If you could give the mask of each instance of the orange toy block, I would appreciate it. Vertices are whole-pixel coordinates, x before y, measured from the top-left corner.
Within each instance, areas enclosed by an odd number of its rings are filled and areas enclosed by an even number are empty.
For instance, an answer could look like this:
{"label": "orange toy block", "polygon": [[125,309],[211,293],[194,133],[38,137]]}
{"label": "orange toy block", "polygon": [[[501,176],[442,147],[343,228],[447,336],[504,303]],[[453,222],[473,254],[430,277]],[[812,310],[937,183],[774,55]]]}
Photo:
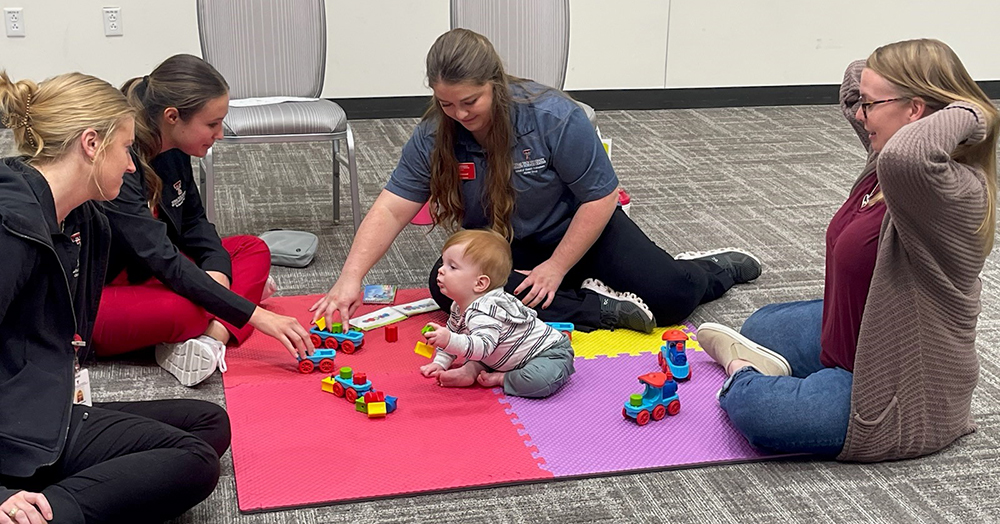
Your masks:
{"label": "orange toy block", "polygon": [[435,351],[434,347],[422,341],[417,341],[414,351],[416,353],[427,358],[432,358]]}

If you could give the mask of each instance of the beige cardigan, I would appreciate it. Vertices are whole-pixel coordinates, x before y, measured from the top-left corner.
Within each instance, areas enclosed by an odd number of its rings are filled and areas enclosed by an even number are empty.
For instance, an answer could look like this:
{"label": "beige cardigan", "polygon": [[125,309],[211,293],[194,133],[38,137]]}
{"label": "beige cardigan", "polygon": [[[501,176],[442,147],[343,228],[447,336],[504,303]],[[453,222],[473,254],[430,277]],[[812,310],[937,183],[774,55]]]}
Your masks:
{"label": "beige cardigan", "polygon": [[979,227],[986,213],[987,195],[984,172],[952,160],[949,155],[959,143],[983,141],[986,131],[984,115],[971,104],[955,103],[899,130],[878,154],[872,153],[867,134],[854,116],[860,104],[859,83],[864,61],[849,65],[840,92],[841,107],[869,152],[869,161],[855,185],[876,170],[887,208],[880,232],[877,259],[859,333],[851,399],[851,416],[840,460],[871,462],[916,457],[935,452],[975,429],[970,410],[972,393],[978,381],[979,365],[974,345],[981,290],[980,273],[986,261]]}

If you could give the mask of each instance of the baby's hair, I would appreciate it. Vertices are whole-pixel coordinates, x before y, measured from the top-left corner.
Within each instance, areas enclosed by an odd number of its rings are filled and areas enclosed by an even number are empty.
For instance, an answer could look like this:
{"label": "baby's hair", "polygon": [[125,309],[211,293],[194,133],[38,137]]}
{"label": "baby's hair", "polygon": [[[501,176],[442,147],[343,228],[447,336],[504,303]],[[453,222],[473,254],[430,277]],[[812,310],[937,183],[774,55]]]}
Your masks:
{"label": "baby's hair", "polygon": [[482,273],[490,278],[490,287],[486,290],[489,291],[504,286],[512,269],[512,256],[509,242],[500,234],[495,231],[484,229],[476,230],[460,230],[449,237],[442,248],[442,252],[455,245],[465,245],[464,255],[473,263],[477,265]]}

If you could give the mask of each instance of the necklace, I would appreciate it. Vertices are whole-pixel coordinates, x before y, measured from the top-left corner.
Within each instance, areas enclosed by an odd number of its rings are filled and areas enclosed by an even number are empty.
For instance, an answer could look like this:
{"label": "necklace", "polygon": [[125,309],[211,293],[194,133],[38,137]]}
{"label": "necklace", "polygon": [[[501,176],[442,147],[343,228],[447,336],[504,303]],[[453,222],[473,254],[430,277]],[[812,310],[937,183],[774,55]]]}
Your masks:
{"label": "necklace", "polygon": [[870,200],[874,193],[878,190],[879,182],[877,181],[875,185],[871,191],[864,196],[861,202],[860,208],[865,208],[869,204]]}

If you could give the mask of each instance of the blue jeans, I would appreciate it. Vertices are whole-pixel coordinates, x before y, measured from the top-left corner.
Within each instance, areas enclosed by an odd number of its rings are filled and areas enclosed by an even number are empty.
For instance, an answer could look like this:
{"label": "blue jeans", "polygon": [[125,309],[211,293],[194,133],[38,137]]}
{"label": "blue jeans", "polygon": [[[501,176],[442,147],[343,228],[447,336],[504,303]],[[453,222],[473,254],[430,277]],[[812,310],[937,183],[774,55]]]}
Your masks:
{"label": "blue jeans", "polygon": [[835,456],[842,450],[850,416],[850,403],[853,374],[841,368],[825,368],[820,361],[823,300],[816,300],[773,304],[763,307],[748,318],[741,329],[742,335],[784,356],[791,366],[792,376],[785,377],[767,376],[750,367],[742,368],[726,381],[720,394],[720,404],[732,422],[753,446],[783,453],[804,453]]}

